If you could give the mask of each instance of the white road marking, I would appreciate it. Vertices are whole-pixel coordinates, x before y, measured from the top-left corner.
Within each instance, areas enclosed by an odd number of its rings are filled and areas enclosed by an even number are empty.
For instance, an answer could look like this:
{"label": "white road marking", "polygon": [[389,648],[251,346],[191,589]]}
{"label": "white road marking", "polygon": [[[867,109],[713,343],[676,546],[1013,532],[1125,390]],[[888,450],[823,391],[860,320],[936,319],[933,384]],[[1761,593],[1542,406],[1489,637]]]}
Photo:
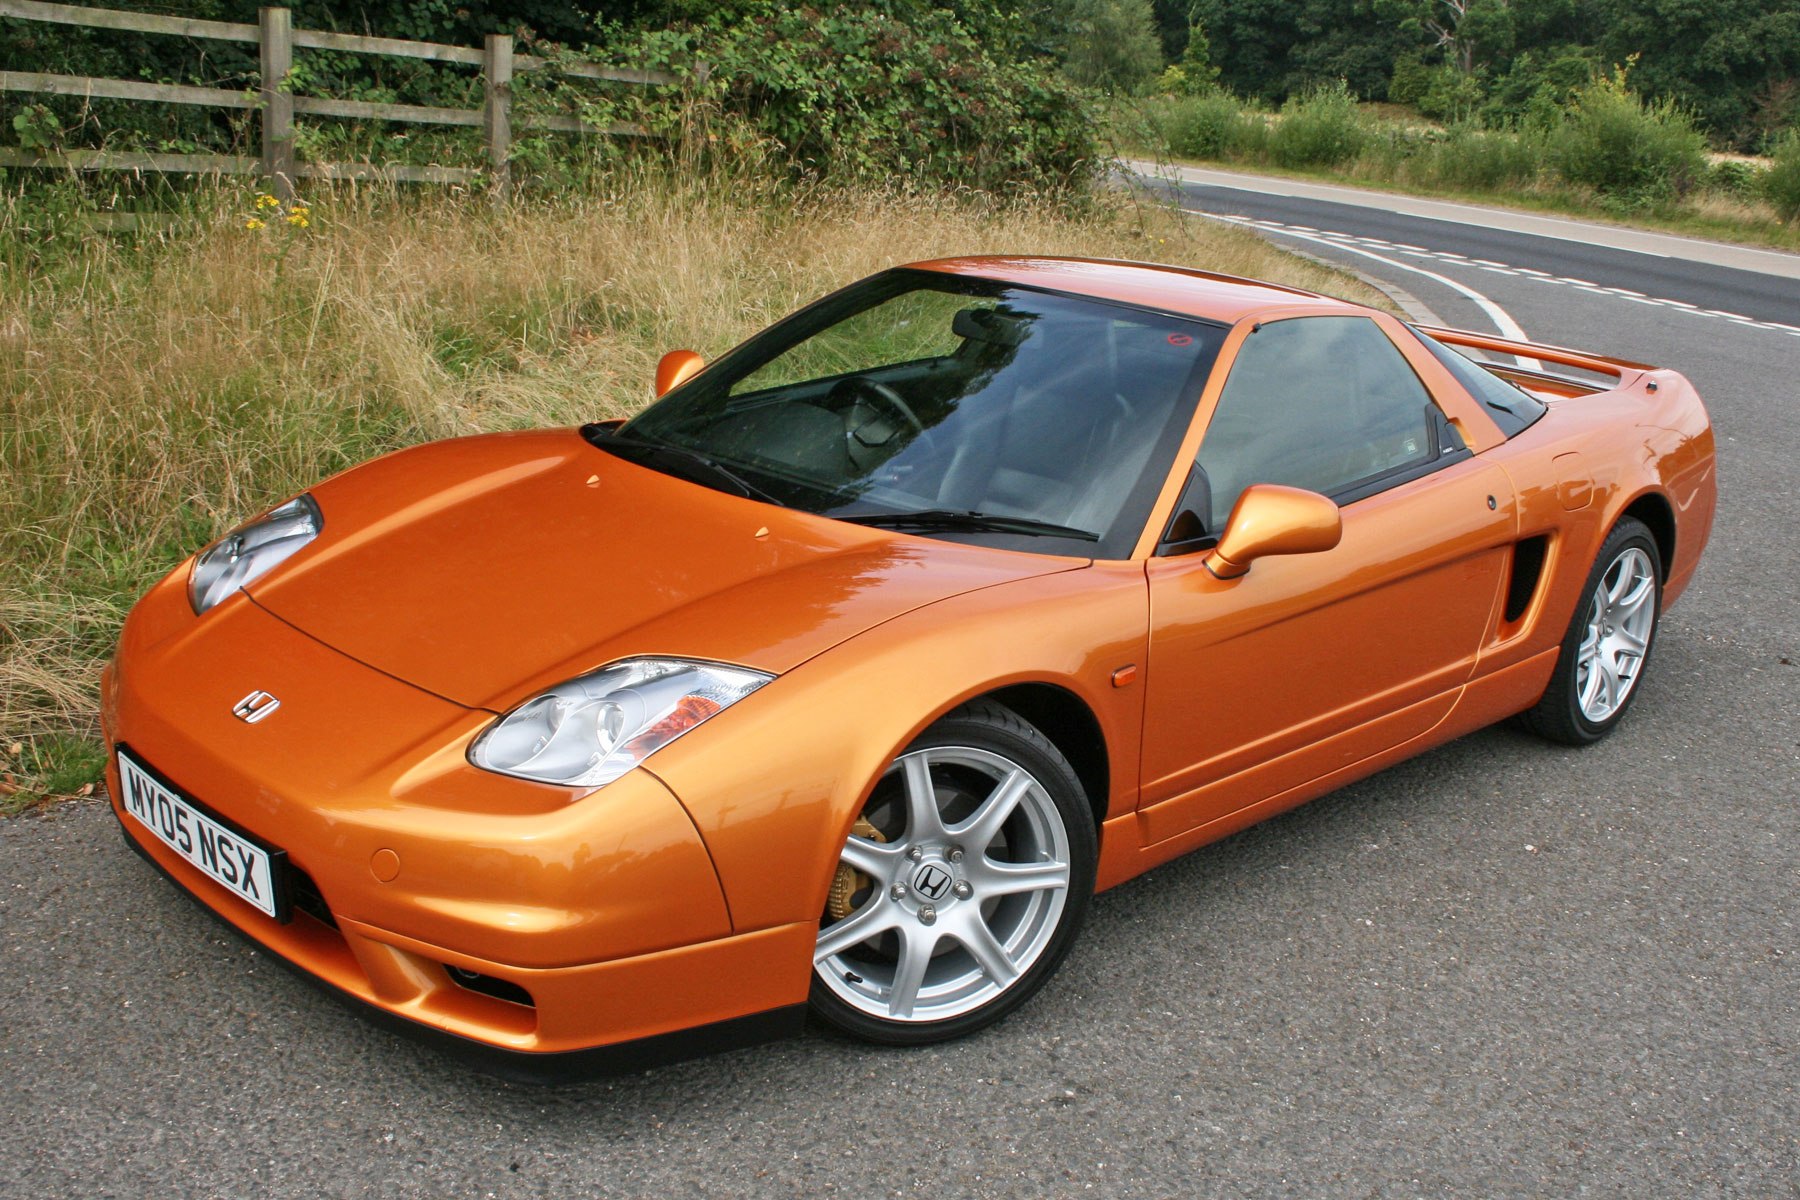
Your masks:
{"label": "white road marking", "polygon": [[1502,336],[1515,340],[1530,340],[1508,314],[1490,299],[1451,278],[1370,251],[1362,247],[1377,246],[1415,258],[1524,278],[1532,281],[1569,287],[1592,295],[1619,298],[1675,312],[1726,320],[1740,327],[1764,329],[1800,337],[1800,327],[1720,310],[1703,310],[1690,303],[1663,297],[1653,297],[1630,289],[1606,286],[1574,277],[1555,276],[1539,271],[1380,239],[1260,219],[1183,208],[1185,213],[1326,245],[1425,276],[1471,299],[1494,321]]}

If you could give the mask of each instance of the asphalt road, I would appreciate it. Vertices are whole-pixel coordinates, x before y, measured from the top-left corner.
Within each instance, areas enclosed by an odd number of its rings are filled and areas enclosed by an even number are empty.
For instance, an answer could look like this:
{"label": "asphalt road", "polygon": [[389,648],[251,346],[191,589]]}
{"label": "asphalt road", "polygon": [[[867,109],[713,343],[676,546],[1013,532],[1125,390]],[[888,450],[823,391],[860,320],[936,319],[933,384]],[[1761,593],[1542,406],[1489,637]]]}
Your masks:
{"label": "asphalt road", "polygon": [[[960,1043],[911,1053],[867,1048],[821,1034],[611,1081],[547,1091],[492,1082],[362,1022],[218,927],[123,847],[106,808],[87,802],[0,824],[0,1191],[20,1196],[1013,1196],[1776,1197],[1800,1195],[1800,581],[1797,404],[1800,338],[1762,322],[1800,323],[1800,289],[1713,268],[1646,264],[1627,252],[1565,249],[1351,206],[1263,209],[1242,192],[1189,204],[1419,247],[1418,257],[1357,242],[1292,242],[1389,278],[1447,321],[1491,330],[1495,307],[1533,336],[1681,368],[1709,399],[1719,432],[1724,504],[1700,578],[1668,616],[1637,708],[1612,740],[1584,752],[1550,747],[1504,729],[1482,732],[1217,845],[1101,897],[1075,953],[1043,995],[1000,1027]],[[1604,286],[1736,313],[1736,320],[1602,291]],[[1587,288],[1517,272],[1519,266],[1589,281]]]}
{"label": "asphalt road", "polygon": [[[1739,251],[1693,239],[1660,236],[1634,237],[1614,227],[1584,227],[1579,223],[1533,216],[1518,220],[1498,213],[1494,224],[1482,221],[1483,210],[1468,205],[1432,202],[1407,204],[1406,208],[1441,214],[1435,218],[1393,209],[1396,198],[1384,193],[1273,181],[1277,187],[1308,193],[1296,196],[1233,186],[1253,178],[1232,172],[1184,170],[1197,179],[1174,186],[1166,179],[1158,187],[1177,191],[1185,208],[1281,224],[1302,232],[1350,234],[1373,240],[1369,248],[1407,259],[1406,251],[1420,248],[1458,256],[1479,265],[1502,265],[1575,285],[1622,288],[1724,314],[1800,326],[1800,256]],[[1635,250],[1519,231],[1511,225],[1540,228],[1634,244]],[[1727,263],[1746,258],[1768,259],[1769,272],[1735,269]],[[1338,196],[1336,202],[1313,198],[1312,193]]]}

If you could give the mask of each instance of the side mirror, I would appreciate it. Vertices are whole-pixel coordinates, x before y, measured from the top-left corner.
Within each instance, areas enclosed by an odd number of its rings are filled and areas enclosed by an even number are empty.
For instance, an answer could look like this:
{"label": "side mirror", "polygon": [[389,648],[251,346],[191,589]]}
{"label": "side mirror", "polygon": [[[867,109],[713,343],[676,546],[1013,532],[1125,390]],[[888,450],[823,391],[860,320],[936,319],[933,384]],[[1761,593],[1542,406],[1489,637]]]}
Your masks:
{"label": "side mirror", "polygon": [[1202,560],[1213,575],[1223,580],[1245,575],[1254,559],[1267,556],[1309,553],[1328,550],[1339,544],[1342,533],[1341,512],[1333,501],[1317,493],[1282,485],[1258,484],[1248,488],[1240,495],[1216,547]]}
{"label": "side mirror", "polygon": [[703,368],[704,360],[696,351],[679,349],[668,352],[660,358],[655,377],[655,395],[659,398],[691,378]]}

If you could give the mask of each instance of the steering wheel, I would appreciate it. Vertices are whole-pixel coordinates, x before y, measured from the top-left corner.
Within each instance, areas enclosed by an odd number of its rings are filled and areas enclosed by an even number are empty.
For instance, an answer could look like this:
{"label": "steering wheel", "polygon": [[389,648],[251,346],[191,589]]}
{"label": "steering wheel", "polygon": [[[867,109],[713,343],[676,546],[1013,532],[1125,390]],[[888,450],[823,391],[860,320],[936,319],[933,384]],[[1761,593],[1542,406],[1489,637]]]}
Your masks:
{"label": "steering wheel", "polygon": [[843,404],[842,417],[845,427],[844,446],[846,455],[853,467],[860,471],[872,470],[910,444],[929,446],[930,434],[904,399],[890,386],[875,380],[854,376],[842,380],[831,389],[830,397]]}
{"label": "steering wheel", "polygon": [[[915,435],[925,433],[925,427],[904,399],[891,387],[881,382],[861,376],[852,376],[841,381],[831,389],[831,397],[848,401],[851,410],[860,405],[883,408],[892,416],[897,416]],[[851,429],[851,435],[855,437],[855,430]],[[876,445],[885,444],[886,439]]]}

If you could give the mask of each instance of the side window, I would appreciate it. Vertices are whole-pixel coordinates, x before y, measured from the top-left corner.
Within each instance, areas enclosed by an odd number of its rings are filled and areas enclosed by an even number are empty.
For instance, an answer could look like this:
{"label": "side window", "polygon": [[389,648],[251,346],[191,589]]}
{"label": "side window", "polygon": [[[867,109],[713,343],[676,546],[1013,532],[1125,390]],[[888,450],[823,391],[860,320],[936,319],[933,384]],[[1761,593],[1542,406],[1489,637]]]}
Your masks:
{"label": "side window", "polygon": [[1279,483],[1341,498],[1381,479],[1430,464],[1439,456],[1442,426],[1428,392],[1400,352],[1373,321],[1362,317],[1305,317],[1269,322],[1250,334],[1239,351],[1201,445],[1197,461],[1211,485],[1211,533],[1222,527],[1242,490],[1255,483]]}
{"label": "side window", "polygon": [[1482,363],[1414,328],[1421,342],[1475,398],[1487,407],[1490,416],[1509,440],[1530,426],[1547,411],[1547,407],[1522,389],[1487,370]]}

